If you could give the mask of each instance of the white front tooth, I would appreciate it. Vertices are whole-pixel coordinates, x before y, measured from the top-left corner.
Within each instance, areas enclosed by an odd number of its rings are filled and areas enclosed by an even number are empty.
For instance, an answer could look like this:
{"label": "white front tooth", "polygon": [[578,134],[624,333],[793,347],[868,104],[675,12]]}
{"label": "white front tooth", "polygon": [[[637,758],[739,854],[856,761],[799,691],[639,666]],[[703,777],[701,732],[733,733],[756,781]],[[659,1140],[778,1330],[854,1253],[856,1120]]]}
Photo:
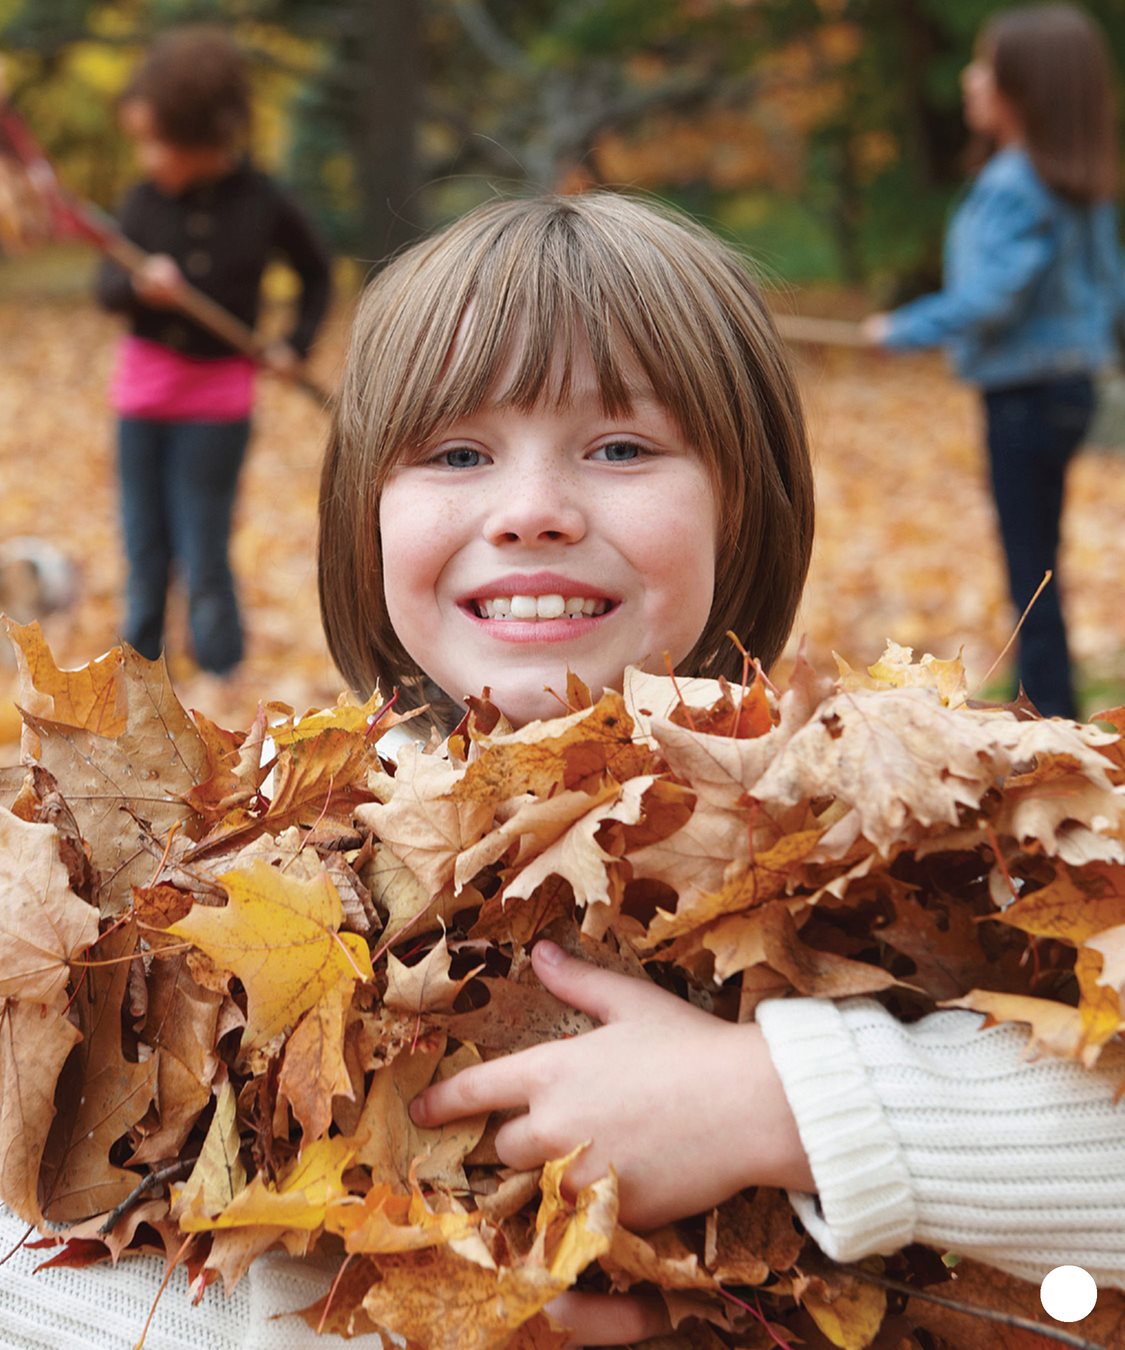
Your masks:
{"label": "white front tooth", "polygon": [[549,594],[537,597],[537,615],[539,619],[556,619],[562,617],[565,612],[565,601],[563,596],[559,594]]}
{"label": "white front tooth", "polygon": [[570,598],[565,601],[565,612],[567,616],[577,616],[583,614],[583,600],[580,598]]}
{"label": "white front tooth", "polygon": [[504,597],[498,597],[491,601],[491,617],[498,619],[503,619],[511,616],[511,604],[508,598]]}
{"label": "white front tooth", "polygon": [[535,620],[538,616],[538,603],[536,597],[524,595],[512,595],[510,603],[510,612],[513,619],[526,620]]}
{"label": "white front tooth", "polygon": [[587,599],[583,601],[583,606],[582,613],[586,616],[593,616],[597,602],[592,599]]}

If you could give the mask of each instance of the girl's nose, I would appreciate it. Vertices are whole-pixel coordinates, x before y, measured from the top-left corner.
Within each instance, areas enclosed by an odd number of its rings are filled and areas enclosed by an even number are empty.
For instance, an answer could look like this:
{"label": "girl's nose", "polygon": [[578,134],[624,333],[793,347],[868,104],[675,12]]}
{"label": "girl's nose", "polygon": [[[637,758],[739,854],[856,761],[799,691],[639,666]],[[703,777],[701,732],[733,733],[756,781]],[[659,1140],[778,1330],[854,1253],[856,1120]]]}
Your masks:
{"label": "girl's nose", "polygon": [[490,543],[498,544],[509,543],[539,544],[576,542],[585,535],[587,527],[586,513],[575,484],[565,475],[544,467],[530,473],[523,473],[495,486],[496,495],[485,519],[484,532]]}

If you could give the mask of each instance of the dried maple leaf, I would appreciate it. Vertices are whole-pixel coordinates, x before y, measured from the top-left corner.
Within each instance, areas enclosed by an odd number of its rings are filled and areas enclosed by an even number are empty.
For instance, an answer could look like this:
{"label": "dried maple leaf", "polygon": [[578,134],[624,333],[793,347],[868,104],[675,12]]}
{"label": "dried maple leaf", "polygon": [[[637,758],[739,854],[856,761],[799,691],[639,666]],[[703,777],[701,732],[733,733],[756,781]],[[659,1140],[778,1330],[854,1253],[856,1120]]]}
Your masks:
{"label": "dried maple leaf", "polygon": [[[781,837],[773,847],[757,853],[752,863],[737,872],[719,888],[711,892],[692,890],[682,896],[675,912],[658,911],[651,923],[646,938],[646,945],[650,947],[705,926],[726,915],[739,914],[785,894],[798,866],[815,848],[820,838],[820,830],[795,832]],[[639,866],[634,853],[629,857],[635,868]]]}
{"label": "dried maple leaf", "polygon": [[451,957],[443,934],[422,960],[408,967],[390,952],[387,956],[387,988],[383,999],[385,1006],[401,1011],[418,1014],[425,1012],[444,1011],[450,1009],[464,985],[476,974],[476,970],[456,980],[450,978]]}
{"label": "dried maple leaf", "polygon": [[344,1055],[344,1039],[346,1019],[352,1001],[352,983],[345,980],[329,986],[306,1012],[287,1040],[278,1085],[279,1093],[289,1100],[302,1127],[302,1145],[324,1136],[332,1122],[334,1097],[341,1096],[351,1100],[355,1095]]}
{"label": "dried maple leaf", "polygon": [[91,944],[97,936],[98,912],[70,890],[68,873],[59,856],[59,835],[53,826],[24,821],[0,807],[0,998],[14,998],[51,1005],[62,998],[69,975],[68,961]]}
{"label": "dried maple leaf", "polygon": [[389,802],[364,804],[355,813],[359,820],[373,830],[384,846],[407,866],[432,896],[452,881],[457,857],[480,840],[492,823],[492,804],[457,800],[452,793],[462,778],[462,771],[440,756],[424,754],[412,746],[403,751],[393,783],[393,794]]}
{"label": "dried maple leaf", "polygon": [[821,705],[815,717],[796,732],[752,789],[752,796],[767,809],[777,810],[820,796],[830,796],[847,805],[859,831],[884,855],[900,845],[912,821],[923,827],[957,824],[962,807],[976,807],[996,776],[987,756],[994,741],[984,718],[945,708],[935,694],[923,689],[894,689],[883,692],[859,691],[838,694]]}
{"label": "dried maple leaf", "polygon": [[609,773],[620,783],[648,770],[651,759],[649,752],[635,743],[633,725],[621,695],[607,691],[594,706],[562,718],[530,724],[508,735],[484,738],[479,758],[469,764],[450,795],[458,802],[500,803],[529,792],[543,798],[560,789],[594,788],[603,774]]}
{"label": "dried maple leaf", "polygon": [[537,887],[550,876],[558,876],[570,883],[576,904],[583,909],[596,904],[608,904],[609,890],[606,865],[615,861],[615,855],[604,850],[594,838],[605,823],[611,821],[634,824],[640,819],[643,795],[655,781],[651,776],[640,776],[629,780],[615,793],[612,800],[602,801],[574,822],[562,836],[521,869],[516,878],[506,885],[504,893],[507,902],[528,898]]}
{"label": "dried maple leaf", "polygon": [[484,1006],[468,1012],[431,1019],[459,1040],[470,1042],[480,1048],[507,1053],[527,1048],[545,1041],[578,1035],[594,1029],[597,1024],[590,1016],[560,1001],[537,981],[524,983],[509,979],[485,977],[478,982],[489,993],[489,1000]]}
{"label": "dried maple leaf", "polygon": [[484,1265],[485,1252],[476,1261],[445,1247],[432,1248],[411,1258],[380,1258],[377,1263],[383,1277],[367,1293],[363,1306],[374,1322],[429,1350],[501,1350],[520,1327],[534,1317],[553,1297],[569,1288],[583,1268],[608,1249],[616,1221],[616,1185],[612,1175],[582,1190],[561,1234],[556,1233],[554,1257],[546,1255],[547,1219],[530,1253],[507,1266]]}
{"label": "dried maple leaf", "polygon": [[125,722],[94,718],[95,728],[26,713],[24,722],[39,740],[38,761],[67,786],[65,795],[86,842],[96,860],[100,879],[98,899],[102,913],[115,914],[128,906],[132,885],[147,885],[151,864],[146,843],[159,840],[157,855],[176,828],[185,827],[191,832],[195,818],[185,800],[207,768],[207,753],[201,736],[175,697],[163,662],[149,662],[126,647],[115,670],[118,694],[126,710]]}
{"label": "dried maple leaf", "polygon": [[512,865],[521,868],[565,834],[576,822],[602,803],[616,801],[622,789],[617,782],[607,782],[592,793],[564,790],[544,799],[529,796],[515,799],[515,810],[474,845],[457,857],[453,881],[458,891],[484,868],[501,859],[517,844],[518,849]]}
{"label": "dried maple leaf", "polygon": [[312,882],[295,881],[261,861],[244,871],[225,873],[220,879],[231,899],[223,908],[196,905],[186,917],[165,930],[195,944],[223,969],[238,975],[248,993],[248,1019],[242,1049],[257,1048],[293,1025],[334,987],[374,978],[367,944],[354,934],[338,932],[344,914],[337,892],[326,874]]}
{"label": "dried maple leaf", "polygon": [[129,924],[104,936],[92,952],[106,965],[96,965],[87,972],[88,994],[74,1001],[83,1038],[61,1076],[59,1110],[47,1141],[42,1170],[43,1211],[52,1222],[78,1221],[113,1208],[130,1194],[138,1182],[137,1174],[115,1164],[110,1157],[114,1145],[143,1117],[155,1093],[159,1054],[137,1063],[124,1057],[122,1043],[122,1007],[132,958],[137,946],[136,926]]}
{"label": "dried maple leaf", "polygon": [[148,980],[148,1005],[140,1031],[148,1045],[158,1050],[156,1095],[159,1111],[159,1128],[147,1132],[130,1161],[134,1163],[177,1158],[194,1122],[211,1099],[211,1085],[220,1064],[215,1052],[221,996],[200,986],[194,979],[185,956],[181,953],[154,961]]}
{"label": "dried maple leaf", "polygon": [[463,1190],[467,1187],[461,1163],[483,1136],[486,1116],[470,1117],[437,1129],[420,1129],[407,1114],[410,1101],[439,1074],[444,1077],[480,1060],[477,1052],[466,1045],[453,1055],[445,1056],[447,1035],[437,1031],[421,1037],[410,1050],[399,1054],[385,1067],[375,1072],[358,1125],[352,1139],[357,1163],[369,1168],[373,1181],[407,1191],[412,1177],[420,1181],[440,1181]]}
{"label": "dried maple leaf", "polygon": [[763,915],[763,942],[767,962],[773,969],[786,976],[798,993],[811,997],[844,998],[887,990],[900,983],[892,974],[873,964],[851,960],[834,953],[813,948],[801,940],[789,908],[779,903],[767,907]]}
{"label": "dried maple leaf", "polygon": [[765,1282],[772,1272],[781,1272],[792,1269],[805,1245],[805,1237],[796,1230],[791,1207],[783,1194],[771,1188],[759,1187],[751,1194],[739,1194],[708,1214],[705,1247],[705,1264],[719,1282],[756,1285]]}
{"label": "dried maple leaf", "polygon": [[44,1219],[39,1196],[40,1169],[48,1133],[56,1114],[55,1087],[64,1064],[82,1035],[59,1008],[35,1003],[5,999],[0,1002],[0,1117],[0,1199],[27,1224],[42,1224]]}
{"label": "dried maple leaf", "polygon": [[669,1226],[641,1237],[620,1227],[616,1229],[610,1249],[600,1262],[613,1278],[616,1288],[627,1288],[638,1282],[652,1282],[662,1289],[689,1290],[714,1290],[719,1287],[715,1276],[702,1265],[698,1254],[687,1245],[675,1227]]}
{"label": "dried maple leaf", "polygon": [[456,1210],[438,1213],[431,1208],[416,1183],[412,1184],[408,1196],[384,1183],[372,1188],[362,1200],[355,1197],[342,1199],[330,1207],[326,1216],[326,1229],[343,1237],[348,1252],[370,1254],[413,1251],[454,1242],[471,1234],[479,1221],[480,1214]]}

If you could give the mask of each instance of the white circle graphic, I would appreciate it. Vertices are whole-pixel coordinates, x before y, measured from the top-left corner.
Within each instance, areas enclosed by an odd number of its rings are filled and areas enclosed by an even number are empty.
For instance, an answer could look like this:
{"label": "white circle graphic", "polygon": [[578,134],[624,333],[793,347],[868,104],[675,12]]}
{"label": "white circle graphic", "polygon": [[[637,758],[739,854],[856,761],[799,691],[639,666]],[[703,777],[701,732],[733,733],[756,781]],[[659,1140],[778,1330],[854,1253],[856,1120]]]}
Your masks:
{"label": "white circle graphic", "polygon": [[1082,1267],[1071,1265],[1062,1265],[1051,1270],[1042,1281],[1040,1292],[1042,1306],[1049,1316],[1061,1322],[1077,1322],[1088,1316],[1096,1304],[1098,1291],[1093,1277]]}

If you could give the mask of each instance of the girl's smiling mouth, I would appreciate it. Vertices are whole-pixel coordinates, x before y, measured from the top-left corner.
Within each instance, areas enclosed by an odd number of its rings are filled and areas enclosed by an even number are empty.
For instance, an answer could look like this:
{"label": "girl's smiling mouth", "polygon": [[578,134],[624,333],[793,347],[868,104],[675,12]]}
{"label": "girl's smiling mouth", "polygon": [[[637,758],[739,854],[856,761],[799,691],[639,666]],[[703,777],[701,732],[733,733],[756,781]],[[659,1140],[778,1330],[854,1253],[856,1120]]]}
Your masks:
{"label": "girl's smiling mouth", "polygon": [[590,630],[594,623],[619,607],[620,603],[599,588],[552,573],[501,576],[458,600],[458,605],[469,617],[494,630],[502,625],[504,637],[519,641],[539,640],[575,636]]}

